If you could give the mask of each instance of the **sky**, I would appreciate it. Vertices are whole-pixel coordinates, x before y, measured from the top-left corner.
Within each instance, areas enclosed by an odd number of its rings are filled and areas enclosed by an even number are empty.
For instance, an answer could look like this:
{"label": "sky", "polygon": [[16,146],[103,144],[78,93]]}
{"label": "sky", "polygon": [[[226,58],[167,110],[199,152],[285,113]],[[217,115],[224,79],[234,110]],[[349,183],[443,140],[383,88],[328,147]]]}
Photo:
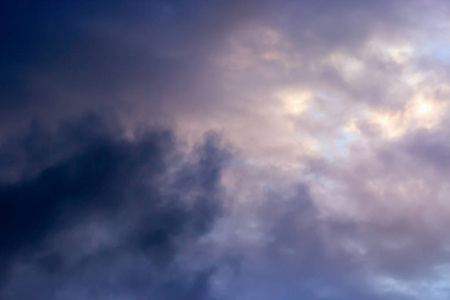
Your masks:
{"label": "sky", "polygon": [[450,4],[443,0],[258,0],[131,0],[127,1],[7,0],[0,4],[0,300],[19,300],[274,300],[445,300],[450,298],[450,103]]}

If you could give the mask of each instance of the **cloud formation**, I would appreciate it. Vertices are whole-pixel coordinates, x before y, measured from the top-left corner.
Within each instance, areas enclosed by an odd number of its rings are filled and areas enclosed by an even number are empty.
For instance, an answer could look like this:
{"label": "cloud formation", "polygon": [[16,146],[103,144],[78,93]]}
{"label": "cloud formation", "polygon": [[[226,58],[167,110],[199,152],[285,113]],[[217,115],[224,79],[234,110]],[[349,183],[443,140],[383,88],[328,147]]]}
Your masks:
{"label": "cloud formation", "polygon": [[441,0],[386,1],[177,1],[8,1],[1,5],[0,102],[0,299],[224,299],[448,299],[449,217],[448,157],[449,77],[448,4]]}
{"label": "cloud formation", "polygon": [[[105,129],[98,129],[103,125],[96,116],[90,116],[75,124],[68,125],[55,136],[50,135],[46,141],[36,139],[34,134],[30,134],[22,143],[46,148],[39,154],[43,158],[58,154],[67,148],[71,150],[67,157],[51,162],[31,178],[21,178],[1,186],[1,254],[2,276],[7,299],[16,298],[15,293],[24,298],[34,297],[35,290],[19,287],[8,292],[9,281],[13,288],[17,281],[21,282],[30,273],[42,279],[44,284],[55,285],[60,276],[69,278],[68,285],[87,269],[93,268],[100,277],[89,284],[87,279],[78,284],[81,294],[75,294],[69,297],[95,297],[96,285],[109,285],[104,272],[120,272],[121,266],[110,266],[121,261],[141,256],[141,260],[156,272],[171,264],[185,243],[193,244],[198,237],[208,231],[214,222],[223,212],[223,204],[221,198],[220,175],[228,154],[221,148],[219,138],[210,133],[193,153],[182,159],[176,148],[176,142],[170,131],[156,130],[146,132],[132,140],[126,140]],[[206,293],[201,282],[207,279],[209,271],[199,271],[198,278],[185,288],[190,293]],[[127,279],[128,284],[150,284],[155,276],[149,270]],[[58,296],[71,286],[39,294],[39,300]],[[70,138],[70,147],[61,142],[69,136],[67,128],[71,128],[77,135]],[[31,151],[22,159],[33,162],[33,156],[39,151]],[[163,284],[185,284],[183,277]],[[126,282],[124,287],[116,287],[118,293],[129,293]],[[102,261],[109,266],[104,265],[94,266]],[[178,293],[173,299],[181,299]],[[95,130],[91,130],[95,123]]]}

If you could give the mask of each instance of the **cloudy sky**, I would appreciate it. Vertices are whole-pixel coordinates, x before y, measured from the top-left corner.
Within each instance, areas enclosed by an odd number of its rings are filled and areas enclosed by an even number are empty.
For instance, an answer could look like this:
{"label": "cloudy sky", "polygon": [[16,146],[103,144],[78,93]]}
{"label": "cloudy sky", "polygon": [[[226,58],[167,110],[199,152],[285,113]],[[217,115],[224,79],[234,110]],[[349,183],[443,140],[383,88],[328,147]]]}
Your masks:
{"label": "cloudy sky", "polygon": [[241,0],[91,1],[7,0],[0,3],[0,300],[183,300],[295,300],[445,300],[450,298],[450,134],[450,3],[442,0]]}

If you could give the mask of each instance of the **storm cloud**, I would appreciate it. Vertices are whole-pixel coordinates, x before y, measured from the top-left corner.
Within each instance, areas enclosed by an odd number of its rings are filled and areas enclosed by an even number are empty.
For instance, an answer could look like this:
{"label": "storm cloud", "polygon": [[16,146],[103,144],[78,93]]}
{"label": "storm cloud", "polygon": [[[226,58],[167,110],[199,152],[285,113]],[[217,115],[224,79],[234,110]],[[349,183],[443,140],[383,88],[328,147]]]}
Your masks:
{"label": "storm cloud", "polygon": [[449,159],[449,77],[448,4],[441,0],[383,1],[252,1],[5,1],[0,8],[0,299],[202,299],[206,300],[273,299],[448,299],[449,263]]}
{"label": "storm cloud", "polygon": [[[185,157],[178,153],[175,139],[170,131],[161,129],[145,131],[133,140],[127,140],[104,128],[100,119],[91,115],[77,122],[62,127],[55,135],[47,134],[48,139],[39,139],[32,133],[19,143],[30,145],[31,150],[20,158],[30,163],[23,173],[30,174],[28,168],[35,169],[35,155],[40,154],[42,165],[47,157],[48,163],[30,177],[23,177],[1,185],[1,249],[2,281],[14,283],[21,278],[14,275],[16,266],[25,264],[25,272],[38,272],[41,277],[77,276],[78,269],[89,268],[103,260],[109,264],[117,259],[129,259],[136,255],[141,255],[142,259],[157,270],[166,268],[174,260],[184,243],[194,243],[199,236],[207,232],[223,211],[220,182],[221,172],[228,155],[226,150],[221,148],[219,137],[211,134],[190,154]],[[154,275],[140,274],[128,279],[130,285],[151,281]],[[208,278],[199,271],[199,279],[184,289],[204,289],[201,282]],[[56,297],[56,291],[49,290],[39,298]],[[88,293],[85,297],[94,292],[88,286],[79,291]],[[34,297],[32,291],[25,290],[25,298]],[[62,141],[71,135],[69,146]],[[61,154],[62,158],[55,160],[52,154]],[[171,284],[178,284],[179,279],[174,279]],[[11,149],[21,146],[8,144]],[[42,147],[42,153],[38,152],[35,147]],[[98,272],[105,272],[101,266]]]}

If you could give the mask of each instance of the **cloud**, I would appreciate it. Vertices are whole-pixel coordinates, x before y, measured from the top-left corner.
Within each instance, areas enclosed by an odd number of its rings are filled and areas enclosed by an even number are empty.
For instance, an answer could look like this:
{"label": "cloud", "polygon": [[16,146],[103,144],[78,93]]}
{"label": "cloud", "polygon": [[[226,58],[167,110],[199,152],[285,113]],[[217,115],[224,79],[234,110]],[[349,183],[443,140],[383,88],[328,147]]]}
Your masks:
{"label": "cloud", "polygon": [[[151,268],[167,268],[185,247],[195,244],[197,238],[208,231],[223,211],[223,202],[221,194],[221,173],[229,154],[222,148],[219,136],[211,134],[205,137],[205,141],[192,153],[181,160],[171,131],[158,130],[148,131],[131,141],[107,131],[97,134],[91,131],[92,119],[87,118],[68,127],[81,129],[87,135],[71,141],[76,150],[44,167],[33,178],[21,178],[15,181],[2,184],[0,188],[1,202],[1,258],[3,285],[3,297],[12,298],[23,293],[33,293],[22,280],[31,272],[51,286],[49,291],[39,296],[43,299],[47,297],[55,297],[66,288],[70,288],[70,282],[75,281],[79,272],[107,276],[105,267],[96,261],[103,261],[113,265],[108,272],[129,268],[129,260],[136,256]],[[48,155],[66,150],[62,141],[67,135],[51,137],[55,144],[49,143],[44,146]],[[208,277],[206,273],[193,282],[192,293],[206,293]],[[152,281],[154,276],[143,271],[142,275],[129,279],[130,283]],[[23,292],[14,288],[18,281],[25,284]],[[83,286],[79,293],[95,293],[87,286]],[[56,279],[61,276],[67,279],[67,287]],[[98,278],[96,282],[107,285],[108,281]],[[182,279],[171,279],[176,285]],[[170,299],[181,299],[179,294]],[[36,154],[31,150],[28,155],[32,156]],[[119,292],[128,293],[133,291],[124,290]]]}
{"label": "cloud", "polygon": [[101,1],[26,1],[2,4],[0,42],[4,46],[0,54],[0,271],[2,282],[0,297],[7,299],[299,299],[447,299],[448,224],[447,144],[448,94],[447,54],[448,4],[440,0],[388,1],[133,1]]}

